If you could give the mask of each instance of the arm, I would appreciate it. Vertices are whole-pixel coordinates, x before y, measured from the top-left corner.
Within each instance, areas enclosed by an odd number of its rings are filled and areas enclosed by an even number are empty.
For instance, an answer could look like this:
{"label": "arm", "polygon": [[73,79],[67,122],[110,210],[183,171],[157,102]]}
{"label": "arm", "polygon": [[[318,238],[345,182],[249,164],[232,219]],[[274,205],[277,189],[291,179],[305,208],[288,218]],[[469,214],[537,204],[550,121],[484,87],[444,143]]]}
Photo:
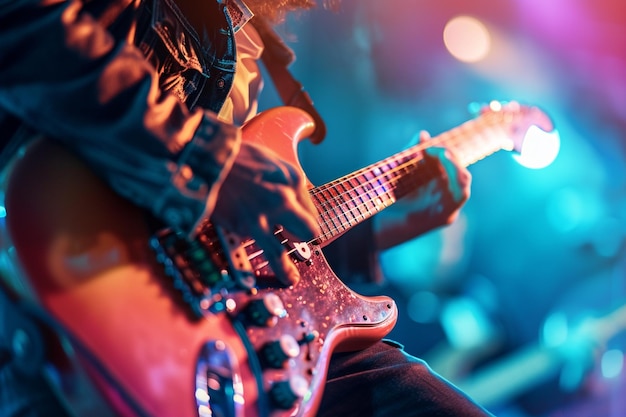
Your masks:
{"label": "arm", "polygon": [[[199,112],[190,113],[178,100],[160,90],[152,67],[134,46],[115,39],[89,15],[81,12],[82,3],[75,1],[4,0],[0,9],[0,106],[46,135],[61,142],[77,153],[118,192],[152,211],[168,223],[189,230],[204,210],[218,176],[236,150],[239,139],[235,127],[220,124],[211,114]],[[188,164],[192,171],[191,177],[180,170]],[[190,142],[195,134],[199,140]]]}
{"label": "arm", "polygon": [[[215,215],[218,221],[232,217],[234,211],[245,217],[243,222],[251,236],[268,244],[269,261],[278,266],[282,252],[266,235],[269,220],[281,224],[303,238],[309,238],[316,226],[302,180],[297,171],[276,160],[273,154],[265,149],[244,146],[240,152],[240,131],[234,126],[220,122],[214,113],[198,110],[191,113],[178,99],[160,90],[154,70],[137,48],[122,40],[116,40],[88,14],[82,13],[80,1],[42,0],[0,0],[0,106],[48,136],[63,143],[78,154],[119,193],[151,211],[166,223],[191,233],[199,220],[213,213],[225,178],[230,177],[228,183],[240,187],[220,194],[220,209]],[[283,201],[288,205],[269,219],[263,215],[263,203],[269,200]],[[255,181],[247,181],[251,169],[264,169]],[[242,208],[241,194],[253,196],[248,206]],[[243,225],[234,230],[241,233]],[[269,175],[275,171],[282,175]],[[273,268],[280,275],[280,268]]]}

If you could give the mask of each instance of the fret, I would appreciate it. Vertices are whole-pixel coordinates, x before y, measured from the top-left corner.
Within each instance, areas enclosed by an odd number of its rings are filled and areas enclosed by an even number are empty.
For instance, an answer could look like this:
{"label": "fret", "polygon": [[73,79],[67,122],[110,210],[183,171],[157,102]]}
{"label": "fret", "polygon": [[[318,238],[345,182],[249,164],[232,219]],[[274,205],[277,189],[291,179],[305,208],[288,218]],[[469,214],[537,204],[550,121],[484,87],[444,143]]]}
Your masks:
{"label": "fret", "polygon": [[332,184],[328,184],[325,188],[321,190],[321,197],[326,200],[326,212],[330,221],[332,225],[332,229],[331,230],[332,234],[337,234],[337,232],[342,230],[345,226],[341,220],[341,215],[337,213],[337,208],[332,191]]}
{"label": "fret", "polygon": [[462,165],[467,166],[497,151],[514,146],[510,137],[518,132],[512,128],[519,116],[520,108],[502,114],[493,111],[482,114],[477,118],[387,158],[363,168],[349,175],[314,189],[311,194],[320,213],[323,236],[318,238],[323,241],[335,238],[353,226],[372,216],[401,198],[441,176],[439,165],[424,158],[423,153],[428,147],[443,147],[451,150]]}
{"label": "fret", "polygon": [[443,146],[446,146],[454,152],[457,158],[464,166],[468,166],[501,149],[502,149],[502,139],[507,133],[497,128],[502,122],[501,118],[497,115],[488,115],[478,119],[469,121],[459,126],[432,139]]}
{"label": "fret", "polygon": [[363,170],[358,173],[359,181],[362,190],[366,201],[368,213],[374,214],[378,212],[376,204],[377,192],[376,194],[375,186],[370,182],[371,174],[369,177],[366,175],[367,171]]}
{"label": "fret", "polygon": [[[467,161],[470,163],[476,160],[475,149],[476,149],[473,142],[476,140],[474,125],[472,122],[467,122],[452,130],[450,137],[447,142],[452,143],[456,154],[457,154],[462,161]],[[463,140],[456,140],[460,137],[472,138],[473,141]],[[465,166],[468,163],[464,163]]]}
{"label": "fret", "polygon": [[398,169],[401,159],[397,158],[388,158],[385,162],[385,166],[383,170],[383,175],[386,180],[387,184],[386,195],[388,204],[393,204],[397,200],[397,196],[396,191],[401,177],[399,176],[400,172]]}
{"label": "fret", "polygon": [[[405,152],[386,160],[386,165],[390,168],[383,173],[387,179],[390,186],[387,192],[389,199],[389,204],[391,204],[411,191],[414,187],[415,183],[414,179],[419,176],[422,177],[429,173],[424,171],[423,167],[418,166],[418,162],[422,159],[421,153],[410,152]],[[418,171],[421,167],[422,171]]]}
{"label": "fret", "polygon": [[421,163],[424,158],[420,155],[413,154],[412,157],[407,157],[403,163],[399,167],[398,181],[396,181],[395,198],[399,199],[405,196],[415,190],[420,186],[425,184],[440,173],[437,172],[429,165]]}
{"label": "fret", "polygon": [[322,195],[327,201],[327,206],[330,210],[328,212],[331,220],[334,226],[336,231],[343,231],[347,230],[347,225],[340,219],[345,216],[339,204],[337,204],[337,190],[333,187],[335,187],[335,182],[329,184],[322,190]]}
{"label": "fret", "polygon": [[376,167],[375,169],[363,171],[363,175],[365,179],[366,177],[367,183],[368,194],[371,198],[371,200],[374,204],[374,209],[378,212],[384,208],[383,199],[380,197],[383,193],[380,187],[381,187],[380,180],[375,171]]}
{"label": "fret", "polygon": [[318,211],[319,216],[322,220],[320,227],[323,235],[330,235],[336,228],[333,221],[331,216],[328,215],[326,208],[327,204],[325,198],[322,197],[319,192],[319,188],[310,193]]}
{"label": "fret", "polygon": [[392,158],[387,158],[376,165],[376,170],[375,170],[378,174],[379,178],[383,181],[385,186],[383,189],[384,193],[388,193],[392,185],[392,181],[390,179],[391,174],[390,169],[392,168],[391,163]]}
{"label": "fret", "polygon": [[348,183],[345,181],[339,181],[336,186],[340,193],[342,197],[342,208],[345,207],[344,213],[351,227],[353,224],[358,224],[359,222],[358,216],[360,215],[360,211],[356,201],[354,199],[356,195],[355,190],[347,186]]}
{"label": "fret", "polygon": [[486,121],[483,123],[474,123],[472,126],[473,141],[467,141],[468,145],[475,144],[470,150],[472,154],[472,160],[475,161],[484,157],[486,152],[493,148],[495,144],[498,140],[492,127]]}
{"label": "fret", "polygon": [[[318,212],[318,218],[321,234],[308,243],[318,245],[332,240],[354,226],[392,204],[397,200],[417,190],[433,179],[441,176],[439,166],[424,157],[425,150],[432,147],[445,147],[451,149],[456,155],[460,162],[466,166],[502,149],[522,149],[523,136],[530,126],[536,126],[544,130],[553,128],[547,116],[541,113],[522,113],[520,109],[515,109],[504,114],[490,113],[484,114],[451,130],[341,178],[310,190],[310,196]],[[259,277],[273,274],[263,249],[252,239],[240,243],[240,248],[244,251],[252,271]],[[287,236],[279,229],[275,234],[290,255],[295,256],[298,249],[288,243]]]}
{"label": "fret", "polygon": [[[473,163],[484,158],[488,155],[500,149],[501,149],[501,141],[502,133],[492,128],[488,128],[490,129],[485,129],[483,133],[477,134],[477,137],[481,137],[485,139],[482,148],[477,150],[473,152],[474,156],[471,162]],[[482,149],[482,153],[478,151]]]}
{"label": "fret", "polygon": [[[366,189],[362,182],[355,176],[350,176],[349,182],[351,186],[352,185],[360,199],[360,207],[363,214],[363,219],[371,217],[375,212],[375,206],[373,202],[368,194]],[[363,213],[364,211],[367,213]]]}
{"label": "fret", "polygon": [[341,184],[341,181],[333,181],[327,189],[328,193],[332,196],[332,207],[337,219],[338,223],[340,223],[342,230],[347,229],[346,222],[350,226],[351,219],[347,212],[345,200],[345,197],[342,193],[341,189],[339,189],[339,184]]}

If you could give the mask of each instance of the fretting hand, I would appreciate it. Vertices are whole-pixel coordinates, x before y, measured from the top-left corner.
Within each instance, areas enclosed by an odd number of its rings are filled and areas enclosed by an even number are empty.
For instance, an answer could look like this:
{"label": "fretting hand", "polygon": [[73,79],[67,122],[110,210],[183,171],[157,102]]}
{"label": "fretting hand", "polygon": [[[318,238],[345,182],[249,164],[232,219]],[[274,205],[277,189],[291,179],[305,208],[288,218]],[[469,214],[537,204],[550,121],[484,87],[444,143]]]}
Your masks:
{"label": "fretting hand", "polygon": [[[427,163],[433,165],[437,171],[441,174],[377,215],[374,219],[375,234],[378,248],[382,250],[400,244],[436,228],[452,223],[458,215],[459,211],[470,195],[471,175],[468,170],[459,164],[450,150],[439,147],[429,147],[423,152]],[[419,136],[418,144],[430,140],[428,132],[422,131]]]}

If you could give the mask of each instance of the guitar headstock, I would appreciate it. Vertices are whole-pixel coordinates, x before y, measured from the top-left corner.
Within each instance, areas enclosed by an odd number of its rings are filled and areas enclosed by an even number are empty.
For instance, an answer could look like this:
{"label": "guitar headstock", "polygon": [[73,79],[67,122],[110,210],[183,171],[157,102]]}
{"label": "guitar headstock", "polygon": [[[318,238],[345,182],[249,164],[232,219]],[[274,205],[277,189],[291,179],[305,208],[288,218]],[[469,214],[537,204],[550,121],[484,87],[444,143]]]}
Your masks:
{"label": "guitar headstock", "polygon": [[480,115],[484,118],[493,118],[506,131],[502,138],[502,149],[518,152],[517,158],[520,163],[531,168],[540,168],[549,165],[557,156],[560,146],[559,136],[550,117],[538,107],[523,105],[515,101],[503,103],[494,101],[480,109]]}

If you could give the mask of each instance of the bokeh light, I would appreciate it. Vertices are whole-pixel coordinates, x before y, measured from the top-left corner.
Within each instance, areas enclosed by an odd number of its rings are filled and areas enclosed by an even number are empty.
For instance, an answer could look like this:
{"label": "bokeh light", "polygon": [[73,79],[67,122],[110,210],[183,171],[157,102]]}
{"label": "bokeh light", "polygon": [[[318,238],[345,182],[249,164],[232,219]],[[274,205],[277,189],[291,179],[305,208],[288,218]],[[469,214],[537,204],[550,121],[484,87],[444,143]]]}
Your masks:
{"label": "bokeh light", "polygon": [[491,37],[489,32],[485,25],[477,19],[469,16],[459,16],[452,19],[446,24],[443,34],[444,43],[447,49],[453,56],[461,61],[470,63],[477,62],[483,59],[488,55],[491,45]]}
{"label": "bokeh light", "polygon": [[560,137],[558,131],[546,132],[536,126],[530,126],[524,140],[520,154],[513,154],[516,161],[527,168],[538,169],[544,168],[550,165],[557,158],[560,147]]}
{"label": "bokeh light", "polygon": [[612,349],[607,351],[602,355],[601,362],[601,369],[602,375],[606,378],[614,378],[618,376],[622,372],[624,364],[624,353],[620,350],[616,349]]}

